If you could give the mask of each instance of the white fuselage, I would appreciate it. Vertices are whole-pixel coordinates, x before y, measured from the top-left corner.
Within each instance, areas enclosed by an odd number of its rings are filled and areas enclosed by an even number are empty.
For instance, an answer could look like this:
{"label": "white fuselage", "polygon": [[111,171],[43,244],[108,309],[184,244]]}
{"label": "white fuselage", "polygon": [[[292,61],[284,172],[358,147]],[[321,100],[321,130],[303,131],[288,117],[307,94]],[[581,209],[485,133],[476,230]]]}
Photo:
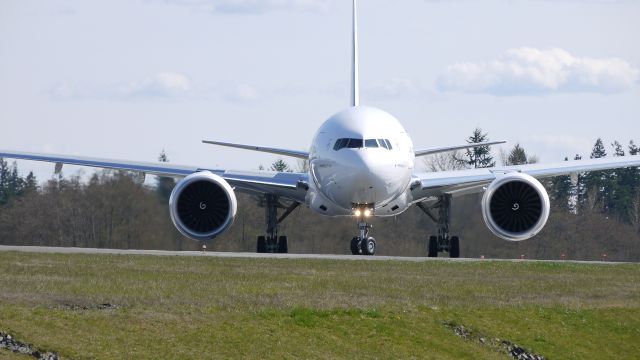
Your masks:
{"label": "white fuselage", "polygon": [[315,211],[321,214],[331,216],[352,215],[354,207],[364,206],[375,209],[375,215],[381,216],[398,214],[408,207],[407,192],[412,176],[415,156],[412,141],[398,120],[386,112],[372,107],[356,106],[347,109],[329,118],[320,128],[316,134],[310,150],[310,190],[307,197],[307,203]]}

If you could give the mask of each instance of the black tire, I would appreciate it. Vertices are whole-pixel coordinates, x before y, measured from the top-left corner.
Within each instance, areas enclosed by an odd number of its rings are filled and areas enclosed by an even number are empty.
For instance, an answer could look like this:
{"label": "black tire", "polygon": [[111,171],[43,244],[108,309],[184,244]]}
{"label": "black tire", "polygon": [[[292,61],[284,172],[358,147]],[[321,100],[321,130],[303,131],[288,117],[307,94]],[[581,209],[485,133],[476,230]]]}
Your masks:
{"label": "black tire", "polygon": [[375,255],[376,250],[377,246],[375,239],[375,238],[371,237],[367,237],[361,244],[361,246],[362,254],[372,256],[370,255]]}
{"label": "black tire", "polygon": [[280,236],[278,242],[278,253],[288,253],[288,240],[287,236]]}
{"label": "black tire", "polygon": [[359,255],[360,253],[359,241],[360,241],[359,237],[354,237],[351,241],[351,242],[350,246],[352,255]]}
{"label": "black tire", "polygon": [[459,237],[455,236],[454,236],[450,238],[450,248],[449,252],[450,258],[459,258],[460,256],[460,252]]}
{"label": "black tire", "polygon": [[266,238],[265,236],[258,236],[257,239],[257,253],[266,253],[267,249],[267,245]]}
{"label": "black tire", "polygon": [[429,237],[428,248],[428,257],[438,257],[438,238],[435,236],[431,236]]}

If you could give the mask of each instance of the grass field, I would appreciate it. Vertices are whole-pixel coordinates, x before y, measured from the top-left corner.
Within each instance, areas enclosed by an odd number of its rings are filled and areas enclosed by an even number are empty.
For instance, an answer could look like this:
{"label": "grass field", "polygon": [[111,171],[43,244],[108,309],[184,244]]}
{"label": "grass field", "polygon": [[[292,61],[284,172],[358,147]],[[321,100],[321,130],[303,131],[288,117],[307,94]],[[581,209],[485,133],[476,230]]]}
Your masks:
{"label": "grass field", "polygon": [[[248,259],[114,255],[76,255],[0,252],[0,329],[43,350],[55,351],[65,358],[80,359],[212,358],[287,359],[315,358],[386,359],[415,358],[452,359],[509,359],[507,355],[477,341],[467,341],[455,335],[444,323],[462,324],[485,337],[507,339],[550,359],[637,359],[640,353],[640,265],[621,265],[484,261],[480,262],[384,262],[320,260]],[[26,359],[1,350],[0,359]]]}

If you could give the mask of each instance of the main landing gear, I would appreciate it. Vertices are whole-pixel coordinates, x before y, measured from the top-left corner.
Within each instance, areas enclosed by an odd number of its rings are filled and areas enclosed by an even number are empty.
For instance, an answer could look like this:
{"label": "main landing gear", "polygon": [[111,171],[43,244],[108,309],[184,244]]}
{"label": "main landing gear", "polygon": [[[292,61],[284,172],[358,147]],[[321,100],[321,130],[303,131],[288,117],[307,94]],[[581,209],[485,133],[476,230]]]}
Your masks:
{"label": "main landing gear", "polygon": [[355,237],[351,240],[351,253],[354,255],[375,255],[377,247],[376,243],[375,238],[368,236],[369,232],[373,225],[366,223],[366,218],[371,215],[372,210],[368,209],[357,209],[355,212],[358,219],[359,236]]}
{"label": "main landing gear", "polygon": [[266,232],[266,236],[257,236],[257,253],[288,253],[288,240],[287,236],[278,236],[278,226],[301,204],[297,202],[292,203],[286,210],[284,214],[279,219],[277,212],[280,205],[278,196],[267,194],[265,197],[265,208]]}
{"label": "main landing gear", "polygon": [[[417,206],[432,220],[437,224],[437,236],[430,236],[428,243],[428,257],[438,257],[438,252],[448,252],[450,258],[460,258],[460,241],[458,236],[450,236],[449,232],[451,208],[451,194],[445,194],[438,197],[438,200],[432,205],[427,207],[422,203],[417,203]],[[438,214],[437,218],[432,212],[433,209],[438,209]]]}

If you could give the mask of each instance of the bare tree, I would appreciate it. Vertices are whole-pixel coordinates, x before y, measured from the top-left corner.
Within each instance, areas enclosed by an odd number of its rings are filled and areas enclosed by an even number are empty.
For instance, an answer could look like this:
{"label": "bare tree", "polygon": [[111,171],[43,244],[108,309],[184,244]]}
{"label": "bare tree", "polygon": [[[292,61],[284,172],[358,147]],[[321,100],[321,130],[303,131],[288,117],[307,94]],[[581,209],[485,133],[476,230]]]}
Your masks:
{"label": "bare tree", "polygon": [[465,169],[465,165],[458,160],[462,156],[460,151],[451,151],[453,152],[448,152],[425,156],[423,162],[428,172],[435,172],[457,170]]}
{"label": "bare tree", "polygon": [[296,171],[302,173],[307,173],[309,170],[310,169],[309,164],[309,160],[307,159],[298,159],[297,162],[297,166]]}

